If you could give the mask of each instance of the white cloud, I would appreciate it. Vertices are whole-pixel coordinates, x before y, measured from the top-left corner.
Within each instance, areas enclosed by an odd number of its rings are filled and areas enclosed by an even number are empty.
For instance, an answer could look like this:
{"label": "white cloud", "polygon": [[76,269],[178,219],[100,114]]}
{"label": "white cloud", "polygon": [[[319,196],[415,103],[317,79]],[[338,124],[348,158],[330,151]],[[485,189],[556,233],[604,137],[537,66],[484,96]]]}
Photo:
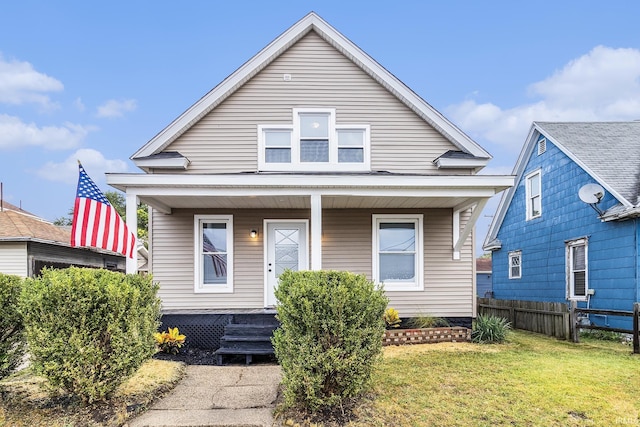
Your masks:
{"label": "white cloud", "polygon": [[39,127],[34,123],[25,123],[18,117],[0,114],[0,150],[9,149],[27,146],[36,146],[51,150],[71,149],[79,146],[90,131],[95,130],[93,127],[80,125],[67,122],[60,126],[47,126]]}
{"label": "white cloud", "polygon": [[23,62],[15,60],[10,61],[6,60],[0,53],[0,103],[19,105],[29,103],[35,103],[47,109],[55,108],[56,106],[45,93],[62,91],[64,87],[62,83],[58,80],[45,74],[36,71],[29,62]]}
{"label": "white cloud", "polygon": [[105,172],[125,172],[129,169],[125,161],[117,159],[106,159],[102,153],[94,149],[85,148],[78,150],[63,161],[58,163],[49,161],[36,172],[39,176],[47,180],[56,181],[72,184],[77,183],[78,177],[78,160],[81,162],[88,175],[98,184],[102,191],[107,191],[105,188]]}
{"label": "white cloud", "polygon": [[468,100],[456,105],[450,106],[447,110],[452,119],[474,138],[483,138],[516,151],[519,150],[533,121],[586,121],[633,120],[640,119],[640,50],[598,46],[585,55],[571,61],[548,78],[530,85],[528,92],[532,97],[537,98],[534,102],[508,109],[503,109],[492,103],[479,104],[472,100]]}
{"label": "white cloud", "polygon": [[107,118],[122,117],[124,113],[133,111],[137,108],[137,104],[136,100],[132,99],[122,100],[120,101],[111,99],[102,105],[98,107],[97,116]]}
{"label": "white cloud", "polygon": [[74,100],[73,104],[76,109],[81,112],[84,112],[86,108],[81,98],[79,97]]}

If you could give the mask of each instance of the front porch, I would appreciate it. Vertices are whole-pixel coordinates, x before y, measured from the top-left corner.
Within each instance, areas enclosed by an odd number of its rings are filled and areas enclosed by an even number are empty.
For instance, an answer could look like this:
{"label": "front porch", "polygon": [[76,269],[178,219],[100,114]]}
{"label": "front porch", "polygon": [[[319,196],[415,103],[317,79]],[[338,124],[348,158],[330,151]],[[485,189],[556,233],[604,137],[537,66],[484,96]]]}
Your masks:
{"label": "front porch", "polygon": [[199,349],[216,350],[217,364],[222,364],[224,355],[239,355],[244,356],[247,364],[251,363],[253,355],[273,356],[274,352],[270,339],[273,331],[279,324],[275,317],[276,311],[272,309],[239,309],[229,310],[198,309],[194,310],[163,310],[160,330],[164,330],[170,327],[178,327],[181,333],[186,336],[186,345]]}

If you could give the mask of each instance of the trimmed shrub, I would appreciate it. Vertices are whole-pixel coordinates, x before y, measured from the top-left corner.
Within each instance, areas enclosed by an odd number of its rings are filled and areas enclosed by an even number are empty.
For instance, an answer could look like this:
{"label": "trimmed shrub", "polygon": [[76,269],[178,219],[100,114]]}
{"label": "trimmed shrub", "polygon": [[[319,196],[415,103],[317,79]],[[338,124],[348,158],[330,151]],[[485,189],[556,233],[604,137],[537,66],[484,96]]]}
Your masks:
{"label": "trimmed shrub", "polygon": [[31,359],[35,372],[45,377],[53,389],[61,388],[88,403],[106,399],[120,384],[134,373],[144,361],[150,358],[155,352],[154,334],[159,324],[160,302],[156,295],[157,289],[150,277],[123,274],[106,270],[72,268],[62,270],[44,269],[40,278],[26,280],[20,304],[24,319]]}
{"label": "trimmed shrub", "polygon": [[369,388],[372,371],[382,355],[382,339],[385,329],[383,315],[388,301],[383,292],[363,276],[346,272],[330,271],[306,271],[298,272],[286,271],[280,276],[275,295],[278,299],[277,316],[282,326],[275,331],[273,341],[276,355],[282,367],[285,405],[302,407],[314,412],[320,409],[329,409],[358,397]]}
{"label": "trimmed shrub", "polygon": [[484,315],[480,314],[477,317],[473,326],[472,335],[472,341],[476,343],[485,343],[489,344],[494,343],[501,343],[505,341],[509,330],[511,329],[511,324],[504,318],[491,315]]}
{"label": "trimmed shrub", "polygon": [[0,379],[8,375],[14,371],[21,362],[25,352],[26,342],[24,336],[22,317],[18,310],[18,303],[23,281],[23,279],[17,276],[7,275],[0,273]]}

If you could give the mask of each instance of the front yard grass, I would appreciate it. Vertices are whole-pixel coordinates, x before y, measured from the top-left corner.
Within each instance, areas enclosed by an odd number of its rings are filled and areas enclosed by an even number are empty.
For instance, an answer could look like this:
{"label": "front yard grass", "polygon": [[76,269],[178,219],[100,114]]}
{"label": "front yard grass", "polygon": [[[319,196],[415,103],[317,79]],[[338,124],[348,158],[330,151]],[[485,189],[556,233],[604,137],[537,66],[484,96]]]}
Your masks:
{"label": "front yard grass", "polygon": [[632,347],[614,342],[587,340],[577,344],[519,331],[510,333],[509,343],[501,345],[480,345],[468,343],[448,343],[390,347],[384,348],[384,361],[375,374],[374,398],[359,409],[357,421],[352,422],[350,426],[507,426],[587,426],[640,425],[640,355],[632,355]]}

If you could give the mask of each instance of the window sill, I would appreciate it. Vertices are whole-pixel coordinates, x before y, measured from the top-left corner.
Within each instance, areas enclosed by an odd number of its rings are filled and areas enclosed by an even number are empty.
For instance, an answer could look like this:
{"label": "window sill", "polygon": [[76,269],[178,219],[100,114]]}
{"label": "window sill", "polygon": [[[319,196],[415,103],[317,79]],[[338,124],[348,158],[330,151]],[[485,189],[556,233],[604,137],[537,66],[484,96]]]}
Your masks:
{"label": "window sill", "polygon": [[204,285],[202,286],[198,286],[194,288],[194,293],[233,293],[233,287],[231,286],[218,286],[208,285]]}

